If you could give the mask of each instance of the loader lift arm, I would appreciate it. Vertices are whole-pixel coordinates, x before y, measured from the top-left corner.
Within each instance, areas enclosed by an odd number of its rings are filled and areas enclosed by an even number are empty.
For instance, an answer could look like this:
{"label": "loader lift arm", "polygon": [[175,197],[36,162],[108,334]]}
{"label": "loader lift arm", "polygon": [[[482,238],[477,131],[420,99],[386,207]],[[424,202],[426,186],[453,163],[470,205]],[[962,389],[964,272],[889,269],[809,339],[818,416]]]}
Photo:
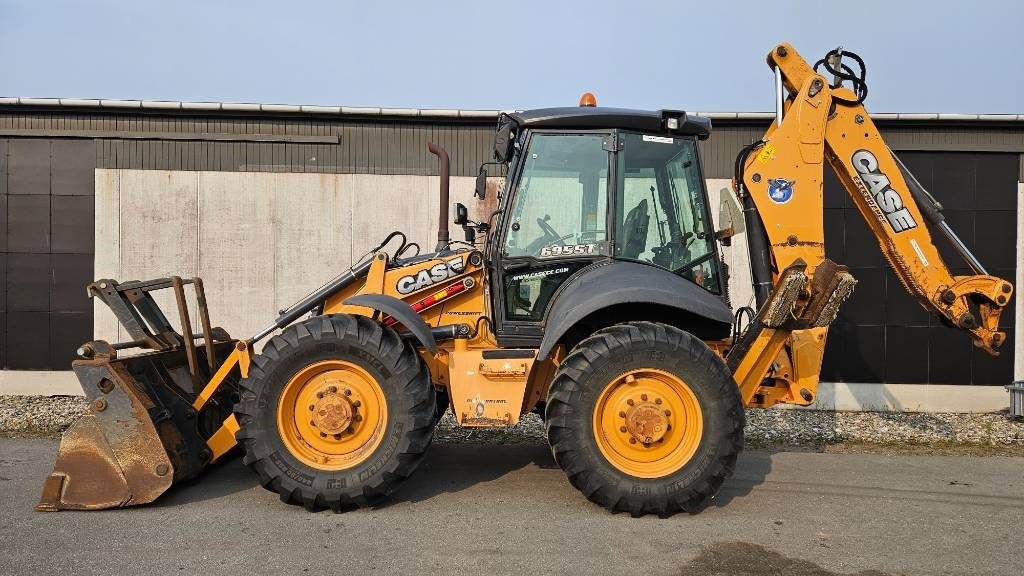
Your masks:
{"label": "loader lift arm", "polygon": [[[776,119],[761,141],[745,149],[737,160],[737,194],[743,199],[748,229],[762,238],[752,238],[751,261],[755,286],[775,286],[770,297],[765,290],[757,294],[760,314],[749,332],[735,344],[729,360],[747,405],[770,405],[780,401],[807,405],[813,400],[828,325],[838,304],[832,293],[815,294],[814,285],[821,289],[849,276],[844,267],[837,267],[825,258],[823,219],[823,166],[827,160],[872,231],[885,258],[907,291],[925,308],[970,335],[975,345],[995,356],[1006,335],[999,330],[999,316],[1013,294],[1011,283],[988,274],[943,220],[941,208],[890,150],[862,104],[867,92],[862,59],[851,53],[845,54],[860,66],[859,74],[842,63],[842,49],[833,50],[813,67],[785,42],[768,53],[767,62],[776,73],[779,100]],[[934,245],[928,223],[946,237],[975,273],[970,276],[954,276]],[[836,77],[832,84],[815,69],[822,66]],[[821,315],[822,298],[833,298],[826,316]],[[837,294],[840,301],[848,295],[853,285],[848,281],[848,287]],[[818,269],[831,277],[814,280]],[[777,317],[780,305],[791,317]]]}

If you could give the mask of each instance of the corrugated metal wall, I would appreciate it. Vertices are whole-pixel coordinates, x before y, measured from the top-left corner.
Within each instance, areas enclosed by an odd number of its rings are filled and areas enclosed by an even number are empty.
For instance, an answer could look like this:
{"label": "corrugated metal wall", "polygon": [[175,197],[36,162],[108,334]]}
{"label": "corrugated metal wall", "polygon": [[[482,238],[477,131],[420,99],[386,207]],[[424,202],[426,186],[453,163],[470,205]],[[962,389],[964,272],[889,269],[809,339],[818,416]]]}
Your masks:
{"label": "corrugated metal wall", "polygon": [[[20,107],[0,108],[0,136],[93,138],[96,145],[96,167],[101,168],[436,175],[436,161],[426,150],[427,141],[444,145],[452,158],[452,175],[475,175],[480,164],[489,158],[494,122],[490,120],[348,117],[208,115],[156,113],[143,111],[74,113],[67,110],[27,111]],[[975,122],[967,123],[882,121],[878,125],[894,150],[943,150],[1005,152],[1024,152],[1024,126]],[[735,154],[742,146],[762,136],[767,122],[716,120],[712,138],[701,144],[706,177],[731,178]]]}

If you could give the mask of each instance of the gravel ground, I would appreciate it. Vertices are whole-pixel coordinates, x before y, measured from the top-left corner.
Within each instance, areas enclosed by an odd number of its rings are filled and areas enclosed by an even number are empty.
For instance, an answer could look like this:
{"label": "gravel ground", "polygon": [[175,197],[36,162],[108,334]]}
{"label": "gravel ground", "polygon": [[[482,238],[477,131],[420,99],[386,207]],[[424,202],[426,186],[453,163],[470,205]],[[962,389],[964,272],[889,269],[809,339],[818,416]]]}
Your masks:
{"label": "gravel ground", "polygon": [[[752,409],[747,411],[746,442],[749,447],[824,449],[836,447],[866,451],[910,449],[930,451],[954,450],[958,447],[974,449],[975,453],[1024,454],[1024,421],[1010,419],[1005,412],[982,414],[870,412],[835,412],[781,409]],[[86,408],[82,397],[0,396],[0,437],[56,437]],[[546,442],[543,421],[535,414],[527,414],[517,426],[507,429],[476,429],[458,427],[449,412],[438,425],[435,442],[509,444]]]}

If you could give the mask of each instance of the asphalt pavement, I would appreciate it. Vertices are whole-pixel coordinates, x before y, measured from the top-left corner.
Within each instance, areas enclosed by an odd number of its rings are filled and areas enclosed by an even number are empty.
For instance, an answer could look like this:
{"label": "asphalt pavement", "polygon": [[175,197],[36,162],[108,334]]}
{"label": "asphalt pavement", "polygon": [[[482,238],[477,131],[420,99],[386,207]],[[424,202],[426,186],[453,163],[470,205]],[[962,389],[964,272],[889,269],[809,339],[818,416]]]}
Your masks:
{"label": "asphalt pavement", "polygon": [[174,488],[154,505],[113,511],[38,513],[32,510],[56,452],[55,440],[0,439],[0,574],[245,574],[430,574],[617,574],[733,575],[1024,574],[1024,458],[850,454],[745,451],[735,474],[712,505],[700,513],[663,519],[612,514],[586,501],[566,480],[544,445],[437,444],[420,470],[384,507],[341,514],[313,513],[280,503],[276,495],[261,488],[237,458],[214,467],[199,480]]}

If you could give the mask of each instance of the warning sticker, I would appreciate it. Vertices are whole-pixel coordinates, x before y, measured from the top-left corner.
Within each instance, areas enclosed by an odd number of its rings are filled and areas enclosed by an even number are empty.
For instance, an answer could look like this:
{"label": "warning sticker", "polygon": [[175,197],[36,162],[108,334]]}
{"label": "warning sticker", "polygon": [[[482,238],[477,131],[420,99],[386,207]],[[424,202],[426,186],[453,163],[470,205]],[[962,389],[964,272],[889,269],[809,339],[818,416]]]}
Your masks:
{"label": "warning sticker", "polygon": [[768,142],[757,155],[757,160],[763,164],[765,164],[769,161],[774,158],[775,151],[776,149],[774,145]]}

